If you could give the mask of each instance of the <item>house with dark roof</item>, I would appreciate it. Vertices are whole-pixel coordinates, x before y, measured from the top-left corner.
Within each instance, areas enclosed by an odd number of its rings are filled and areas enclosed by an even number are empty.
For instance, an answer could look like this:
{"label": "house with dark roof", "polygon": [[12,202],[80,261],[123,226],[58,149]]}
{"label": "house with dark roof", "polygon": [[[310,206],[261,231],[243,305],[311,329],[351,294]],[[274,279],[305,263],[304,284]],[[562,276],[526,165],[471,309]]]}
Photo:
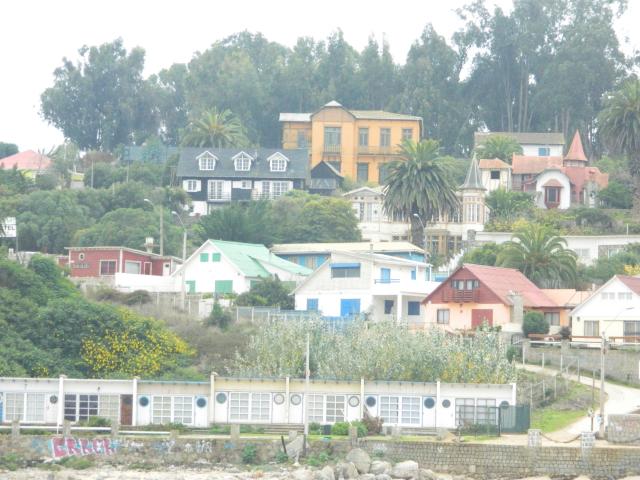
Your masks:
{"label": "house with dark roof", "polygon": [[426,328],[438,327],[453,332],[474,329],[484,324],[491,326],[501,326],[503,331],[516,333],[521,331],[524,311],[539,311],[544,314],[559,313],[561,309],[559,305],[516,269],[470,264],[464,264],[458,268],[429,295],[423,300],[424,310],[424,320]]}
{"label": "house with dark roof", "polygon": [[177,176],[183,188],[192,198],[193,213],[203,215],[208,213],[212,207],[238,200],[268,200],[277,198],[294,189],[305,189],[310,178],[308,152],[301,149],[292,150],[259,148],[249,149],[182,148],[177,169]]}
{"label": "house with dark roof", "polygon": [[571,322],[572,338],[577,339],[584,338],[598,341],[603,335],[612,343],[638,343],[640,339],[640,277],[636,277],[624,275],[615,275],[590,296],[571,311]]}

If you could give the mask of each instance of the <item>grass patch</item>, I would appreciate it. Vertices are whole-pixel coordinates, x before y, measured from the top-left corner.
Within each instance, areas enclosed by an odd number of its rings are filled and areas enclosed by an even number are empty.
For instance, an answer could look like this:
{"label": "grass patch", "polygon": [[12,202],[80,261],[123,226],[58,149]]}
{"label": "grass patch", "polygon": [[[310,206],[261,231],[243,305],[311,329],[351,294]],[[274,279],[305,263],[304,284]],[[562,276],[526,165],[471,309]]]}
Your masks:
{"label": "grass patch", "polygon": [[85,457],[78,457],[75,456],[71,457],[66,457],[57,462],[64,467],[76,470],[83,470],[93,467],[94,463],[92,459]]}
{"label": "grass patch", "polygon": [[[540,429],[543,433],[547,433],[556,431],[566,427],[586,416],[591,405],[592,393],[590,387],[574,382],[570,382],[570,387],[566,393],[560,396],[554,401],[542,407],[533,410],[531,421],[531,428]],[[598,397],[600,392],[597,392],[593,407],[595,412],[599,406]]]}

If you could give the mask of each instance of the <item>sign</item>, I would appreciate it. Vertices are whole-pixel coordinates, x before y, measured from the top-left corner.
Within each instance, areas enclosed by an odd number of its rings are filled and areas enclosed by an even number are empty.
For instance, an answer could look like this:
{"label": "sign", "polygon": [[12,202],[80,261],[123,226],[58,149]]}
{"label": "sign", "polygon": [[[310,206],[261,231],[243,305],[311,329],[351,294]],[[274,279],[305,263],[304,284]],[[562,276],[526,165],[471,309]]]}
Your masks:
{"label": "sign", "polygon": [[16,217],[6,217],[2,223],[0,223],[0,238],[16,238],[17,231],[16,226]]}

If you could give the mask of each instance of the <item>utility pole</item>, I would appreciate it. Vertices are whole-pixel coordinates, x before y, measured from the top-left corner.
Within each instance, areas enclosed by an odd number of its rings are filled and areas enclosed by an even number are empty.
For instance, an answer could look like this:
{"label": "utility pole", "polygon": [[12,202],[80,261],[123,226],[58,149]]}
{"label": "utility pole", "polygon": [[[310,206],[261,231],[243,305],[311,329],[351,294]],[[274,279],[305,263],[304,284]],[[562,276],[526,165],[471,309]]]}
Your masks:
{"label": "utility pole", "polygon": [[605,427],[605,358],[606,348],[605,331],[602,332],[601,347],[601,352],[600,381],[600,414],[599,437],[604,439]]}
{"label": "utility pole", "polygon": [[310,368],[309,364],[310,362],[309,358],[310,354],[310,335],[311,334],[307,333],[306,340],[306,348],[305,371],[305,391],[304,414],[304,432],[305,438],[304,440],[306,445],[306,437],[309,433],[308,410],[309,383],[310,379]]}
{"label": "utility pole", "polygon": [[187,237],[187,229],[178,213],[176,211],[172,211],[172,214],[176,216],[180,222],[183,229],[183,236],[182,255],[181,278],[181,298],[182,308],[185,308],[186,291],[185,280],[185,267],[186,259]]}
{"label": "utility pole", "polygon": [[159,244],[160,252],[160,256],[164,256],[164,230],[163,211],[163,207],[162,202],[159,206],[160,216],[160,239]]}

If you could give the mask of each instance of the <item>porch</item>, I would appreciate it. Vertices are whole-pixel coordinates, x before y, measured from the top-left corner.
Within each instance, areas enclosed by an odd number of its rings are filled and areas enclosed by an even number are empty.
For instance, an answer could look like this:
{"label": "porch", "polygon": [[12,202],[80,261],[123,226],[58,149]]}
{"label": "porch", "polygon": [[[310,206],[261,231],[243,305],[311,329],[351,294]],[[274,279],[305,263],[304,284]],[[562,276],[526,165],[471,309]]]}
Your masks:
{"label": "porch", "polygon": [[424,324],[424,314],[423,307],[421,303],[427,295],[413,292],[401,292],[394,295],[373,295],[371,309],[372,317],[372,321],[390,321],[410,327],[418,327]]}

